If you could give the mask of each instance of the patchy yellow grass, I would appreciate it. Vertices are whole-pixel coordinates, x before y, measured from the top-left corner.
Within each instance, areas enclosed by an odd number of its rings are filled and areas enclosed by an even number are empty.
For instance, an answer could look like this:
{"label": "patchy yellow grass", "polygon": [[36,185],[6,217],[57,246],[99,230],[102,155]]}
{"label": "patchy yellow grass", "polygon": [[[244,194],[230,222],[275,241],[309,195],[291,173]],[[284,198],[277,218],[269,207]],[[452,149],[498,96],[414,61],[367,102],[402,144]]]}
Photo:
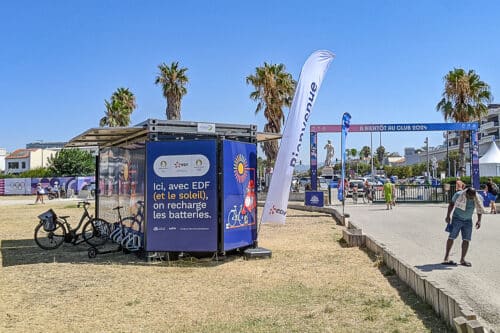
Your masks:
{"label": "patchy yellow grass", "polygon": [[207,259],[186,258],[179,261],[148,264],[131,254],[116,253],[88,259],[85,245],[75,246],[65,244],[56,251],[43,251],[33,242],[33,231],[37,221],[36,216],[51,206],[59,215],[71,215],[75,224],[80,212],[76,204],[54,200],[43,205],[5,205],[0,207],[1,270],[0,275],[0,332],[270,332],[447,332],[446,328],[431,310],[393,276],[384,276],[384,267],[380,268],[377,259],[356,248],[345,248],[340,245],[341,231],[329,216],[312,213],[290,210],[286,225],[262,225],[260,233],[260,245],[273,251],[272,259],[246,260],[236,256],[217,262]]}

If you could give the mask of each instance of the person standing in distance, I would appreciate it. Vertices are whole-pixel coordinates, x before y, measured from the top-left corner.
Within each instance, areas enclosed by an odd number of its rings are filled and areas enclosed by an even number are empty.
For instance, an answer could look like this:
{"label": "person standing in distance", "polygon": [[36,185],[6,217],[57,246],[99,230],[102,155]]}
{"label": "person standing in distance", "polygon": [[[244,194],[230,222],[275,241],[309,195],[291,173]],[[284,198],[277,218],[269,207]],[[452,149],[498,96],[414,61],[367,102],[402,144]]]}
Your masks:
{"label": "person standing in distance", "polygon": [[476,228],[479,229],[481,225],[481,218],[485,211],[482,202],[481,195],[477,194],[474,188],[470,187],[466,189],[455,193],[451,201],[448,206],[447,213],[445,220],[448,225],[446,230],[449,230],[449,236],[446,244],[446,248],[444,260],[441,264],[448,265],[456,265],[456,263],[449,259],[449,254],[455,240],[460,232],[462,237],[462,247],[460,264],[464,266],[470,267],[471,263],[465,260],[472,234],[472,215],[476,209],[477,217]]}
{"label": "person standing in distance", "polygon": [[488,180],[486,185],[488,190],[488,198],[490,201],[490,213],[493,214],[497,214],[496,204],[495,202],[497,198],[498,192],[498,186],[494,183],[492,178],[490,177]]}
{"label": "person standing in distance", "polygon": [[43,196],[45,192],[44,188],[43,188],[41,183],[37,183],[36,190],[36,198],[35,203],[36,205],[39,201],[43,204],[44,204],[44,200]]}
{"label": "person standing in distance", "polygon": [[387,210],[392,209],[393,195],[392,197],[393,191],[393,189],[391,181],[387,180],[384,184],[383,186],[383,190],[387,208],[386,207]]}

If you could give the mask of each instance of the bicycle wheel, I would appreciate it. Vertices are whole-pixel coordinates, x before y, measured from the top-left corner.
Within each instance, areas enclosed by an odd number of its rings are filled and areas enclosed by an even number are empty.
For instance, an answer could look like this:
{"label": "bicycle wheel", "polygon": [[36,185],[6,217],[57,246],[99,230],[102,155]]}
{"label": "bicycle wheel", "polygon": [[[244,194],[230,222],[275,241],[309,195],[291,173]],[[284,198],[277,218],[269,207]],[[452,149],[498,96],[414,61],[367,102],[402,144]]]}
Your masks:
{"label": "bicycle wheel", "polygon": [[83,227],[82,234],[84,241],[93,247],[99,246],[105,244],[109,238],[110,234],[110,228],[109,223],[102,219],[98,218],[94,218],[94,219],[87,221]]}
{"label": "bicycle wheel", "polygon": [[66,231],[62,223],[58,221],[54,222],[55,229],[51,231],[45,231],[41,223],[35,228],[34,235],[34,239],[37,245],[41,248],[45,250],[51,250],[55,249],[59,247],[63,244],[66,235]]}
{"label": "bicycle wheel", "polygon": [[226,229],[228,229],[232,227],[236,226],[237,222],[237,216],[235,210],[231,210],[228,215],[226,226]]}

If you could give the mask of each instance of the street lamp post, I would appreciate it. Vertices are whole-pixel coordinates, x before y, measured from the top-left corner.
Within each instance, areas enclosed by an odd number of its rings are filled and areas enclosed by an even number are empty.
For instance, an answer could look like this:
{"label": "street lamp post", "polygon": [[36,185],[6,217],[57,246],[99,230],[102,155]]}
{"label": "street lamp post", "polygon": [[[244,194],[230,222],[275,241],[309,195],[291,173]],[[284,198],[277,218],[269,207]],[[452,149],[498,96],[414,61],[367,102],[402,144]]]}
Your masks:
{"label": "street lamp post", "polygon": [[371,178],[375,179],[374,178],[374,169],[373,152],[373,132],[370,132],[370,149],[371,171]]}
{"label": "street lamp post", "polygon": [[450,172],[450,168],[449,151],[449,131],[447,131],[446,134],[446,142],[447,148],[446,155],[447,163],[446,161],[447,169],[447,177],[449,177],[451,176]]}
{"label": "street lamp post", "polygon": [[427,176],[428,184],[430,181],[430,177],[429,160],[429,144],[428,137],[426,137],[425,141],[426,147],[427,163]]}

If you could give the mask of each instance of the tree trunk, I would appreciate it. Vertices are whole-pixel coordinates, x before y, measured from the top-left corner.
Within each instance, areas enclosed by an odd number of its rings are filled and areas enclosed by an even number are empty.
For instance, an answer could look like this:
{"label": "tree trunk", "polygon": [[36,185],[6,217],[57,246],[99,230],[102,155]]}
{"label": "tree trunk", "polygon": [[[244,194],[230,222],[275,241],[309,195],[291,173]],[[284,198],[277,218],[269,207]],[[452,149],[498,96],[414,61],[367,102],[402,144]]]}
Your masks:
{"label": "tree trunk", "polygon": [[169,97],[171,98],[167,98],[167,105],[166,112],[167,120],[179,120],[181,119],[180,110],[180,100],[178,101],[173,97]]}
{"label": "tree trunk", "polygon": [[460,131],[459,146],[459,168],[458,173],[460,177],[466,176],[465,175],[465,150],[464,152],[465,138],[467,132],[463,131],[461,133]]}

